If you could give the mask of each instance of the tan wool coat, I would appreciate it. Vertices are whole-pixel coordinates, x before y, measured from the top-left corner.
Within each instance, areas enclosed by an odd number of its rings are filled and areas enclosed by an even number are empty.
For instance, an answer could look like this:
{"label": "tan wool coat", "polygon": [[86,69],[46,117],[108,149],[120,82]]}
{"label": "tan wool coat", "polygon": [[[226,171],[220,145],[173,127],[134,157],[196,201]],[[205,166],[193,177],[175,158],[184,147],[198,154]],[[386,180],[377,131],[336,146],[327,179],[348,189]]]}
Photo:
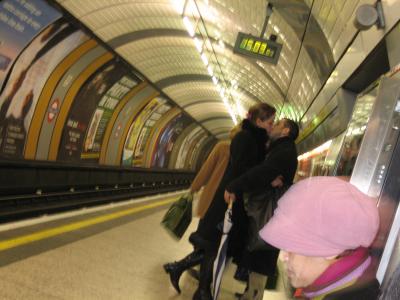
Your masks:
{"label": "tan wool coat", "polygon": [[201,218],[204,216],[213,198],[223,176],[226,168],[228,164],[230,155],[230,141],[221,141],[216,144],[205,162],[196,176],[190,188],[191,192],[198,192],[204,185],[204,189],[198,201],[197,210],[196,215]]}

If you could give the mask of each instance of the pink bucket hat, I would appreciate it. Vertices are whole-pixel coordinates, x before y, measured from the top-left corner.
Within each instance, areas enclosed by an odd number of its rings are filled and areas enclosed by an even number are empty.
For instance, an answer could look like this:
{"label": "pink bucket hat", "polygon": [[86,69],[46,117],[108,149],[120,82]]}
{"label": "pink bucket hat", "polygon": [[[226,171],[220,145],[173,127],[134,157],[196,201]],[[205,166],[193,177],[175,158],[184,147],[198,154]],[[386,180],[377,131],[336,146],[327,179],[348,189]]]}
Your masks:
{"label": "pink bucket hat", "polygon": [[298,182],[289,189],[280,200],[272,218],[260,232],[261,238],[271,245],[283,250],[306,256],[327,257],[339,254],[346,250],[354,249],[360,246],[368,247],[374,239],[379,226],[379,218],[376,200],[364,194],[351,184],[335,177],[312,177]]}

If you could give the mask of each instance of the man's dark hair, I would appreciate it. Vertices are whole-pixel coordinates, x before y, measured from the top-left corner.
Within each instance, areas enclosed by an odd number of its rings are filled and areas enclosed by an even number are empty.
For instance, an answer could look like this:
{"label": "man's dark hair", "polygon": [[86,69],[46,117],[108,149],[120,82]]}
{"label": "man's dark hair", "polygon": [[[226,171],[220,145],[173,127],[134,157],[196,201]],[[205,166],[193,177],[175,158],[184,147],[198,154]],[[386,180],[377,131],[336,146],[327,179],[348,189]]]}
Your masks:
{"label": "man's dark hair", "polygon": [[296,140],[299,134],[299,128],[298,124],[294,121],[290,119],[285,118],[284,120],[285,124],[285,128],[289,128],[289,132],[288,137],[289,137],[294,141]]}

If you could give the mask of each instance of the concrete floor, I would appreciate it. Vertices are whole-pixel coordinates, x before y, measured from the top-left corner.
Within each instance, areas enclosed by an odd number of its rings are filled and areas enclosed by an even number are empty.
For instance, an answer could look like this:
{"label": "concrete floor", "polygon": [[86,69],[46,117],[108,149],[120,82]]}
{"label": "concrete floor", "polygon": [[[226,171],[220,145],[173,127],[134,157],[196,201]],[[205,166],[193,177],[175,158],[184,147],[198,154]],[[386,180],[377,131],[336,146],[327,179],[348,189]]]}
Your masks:
{"label": "concrete floor", "polygon": [[[195,220],[182,240],[178,242],[172,239],[159,224],[165,211],[165,207],[154,211],[125,217],[123,221],[119,220],[110,221],[105,224],[97,225],[32,243],[32,244],[0,252],[0,299],[119,299],[152,300],[172,299],[176,300],[191,299],[196,287],[197,282],[188,274],[183,275],[180,283],[182,294],[177,294],[170,284],[168,276],[163,270],[162,265],[167,262],[181,258],[191,250],[191,246],[187,241],[187,235],[196,227]],[[233,279],[234,265],[229,265],[223,280],[219,300],[234,299],[234,292],[243,290],[245,286]],[[281,280],[278,285],[278,292],[265,291],[264,300],[282,300],[287,298],[282,291],[283,285]],[[12,231],[2,231],[0,235],[0,240],[9,239]],[[45,226],[57,226],[57,223],[51,222]],[[25,229],[18,229],[18,234]],[[100,225],[100,229],[92,228]]]}

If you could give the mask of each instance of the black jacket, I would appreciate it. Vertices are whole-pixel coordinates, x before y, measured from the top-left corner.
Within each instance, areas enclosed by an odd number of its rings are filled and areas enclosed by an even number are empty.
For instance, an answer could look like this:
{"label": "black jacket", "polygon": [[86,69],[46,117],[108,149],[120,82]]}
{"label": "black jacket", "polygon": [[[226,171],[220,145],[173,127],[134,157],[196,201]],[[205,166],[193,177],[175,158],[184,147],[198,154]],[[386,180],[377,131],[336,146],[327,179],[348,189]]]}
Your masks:
{"label": "black jacket", "polygon": [[[288,186],[292,184],[297,167],[297,153],[294,141],[288,137],[284,137],[275,141],[270,145],[269,150],[265,159],[261,164],[254,167],[230,183],[227,187],[227,191],[240,195],[243,193],[256,193],[263,190],[272,188],[270,184],[278,175],[282,175],[284,183]],[[252,271],[269,276],[274,276],[276,271],[276,261],[280,250],[273,248],[267,251],[266,250],[249,252],[245,247],[238,247],[238,245],[245,245],[249,237],[249,231],[245,232],[242,230],[239,234],[235,234],[235,227],[237,223],[233,221],[232,235],[230,242],[232,248],[236,249],[234,256],[241,258],[235,260],[243,267]],[[241,219],[246,218],[248,223],[247,215]],[[242,219],[241,223],[245,223]],[[239,200],[238,202],[244,203]]]}
{"label": "black jacket", "polygon": [[231,142],[230,151],[230,159],[228,167],[228,182],[236,178],[244,173],[251,168],[260,163],[265,159],[266,151],[266,144],[268,137],[264,129],[256,127],[249,121],[245,119],[242,125],[242,130],[237,133]]}
{"label": "black jacket", "polygon": [[[261,163],[264,160],[266,152],[266,144],[268,137],[264,129],[256,127],[249,121],[245,119],[242,124],[242,130],[237,133],[231,142],[230,149],[230,159],[227,167],[208,210],[200,221],[196,233],[204,241],[203,246],[197,245],[200,247],[206,247],[217,251],[221,236],[221,231],[218,226],[223,222],[224,216],[227,206],[224,200],[224,192],[227,184],[257,164]],[[233,209],[235,218],[243,219],[244,208],[242,207],[242,203],[235,203]]]}
{"label": "black jacket", "polygon": [[282,175],[284,183],[287,185],[292,185],[298,163],[297,158],[297,150],[294,141],[288,137],[284,137],[278,139],[271,144],[270,148],[265,160],[261,164],[254,167],[239,177],[234,180],[227,186],[227,190],[232,193],[239,194],[253,192],[271,187],[270,184],[277,176]]}

